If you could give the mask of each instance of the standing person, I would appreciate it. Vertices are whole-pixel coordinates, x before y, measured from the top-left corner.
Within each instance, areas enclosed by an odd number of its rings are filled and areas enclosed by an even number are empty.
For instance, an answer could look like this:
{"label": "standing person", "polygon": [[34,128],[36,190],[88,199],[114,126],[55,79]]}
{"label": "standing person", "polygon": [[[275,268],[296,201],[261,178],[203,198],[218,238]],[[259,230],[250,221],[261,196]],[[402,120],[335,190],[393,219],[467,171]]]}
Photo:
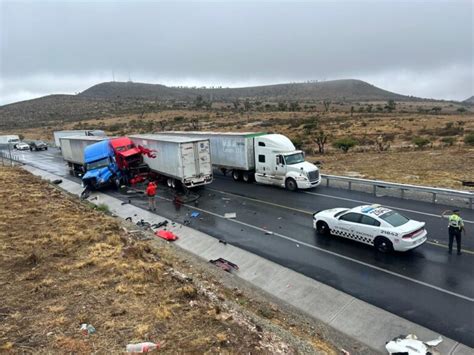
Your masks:
{"label": "standing person", "polygon": [[150,210],[156,211],[156,200],[155,198],[156,194],[156,190],[157,186],[155,182],[150,181],[146,189],[146,194],[148,197],[149,210],[152,211]]}
{"label": "standing person", "polygon": [[453,241],[456,237],[457,251],[457,255],[461,255],[461,234],[463,231],[465,235],[464,221],[459,214],[459,210],[456,209],[451,212],[450,210],[445,211],[442,213],[442,217],[448,218],[449,222],[448,224],[449,242],[449,249],[448,251],[450,255],[452,253]]}

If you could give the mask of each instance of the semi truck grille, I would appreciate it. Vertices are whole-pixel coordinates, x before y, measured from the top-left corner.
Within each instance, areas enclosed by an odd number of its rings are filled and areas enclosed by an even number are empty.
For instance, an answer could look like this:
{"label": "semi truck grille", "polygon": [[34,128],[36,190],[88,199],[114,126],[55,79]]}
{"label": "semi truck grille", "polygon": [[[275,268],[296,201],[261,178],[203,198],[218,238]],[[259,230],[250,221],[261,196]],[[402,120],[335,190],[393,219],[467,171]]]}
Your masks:
{"label": "semi truck grille", "polygon": [[319,179],[319,170],[315,170],[317,171],[310,171],[309,174],[309,179],[311,182],[318,181]]}

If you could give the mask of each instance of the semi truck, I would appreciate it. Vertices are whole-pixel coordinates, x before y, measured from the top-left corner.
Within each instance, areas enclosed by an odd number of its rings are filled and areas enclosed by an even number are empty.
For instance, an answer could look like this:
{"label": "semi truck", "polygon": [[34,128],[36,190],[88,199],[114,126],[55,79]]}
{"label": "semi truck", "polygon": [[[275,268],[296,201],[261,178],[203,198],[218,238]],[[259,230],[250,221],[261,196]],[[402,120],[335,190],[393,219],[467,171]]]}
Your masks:
{"label": "semi truck", "polygon": [[305,161],[304,154],[301,150],[297,150],[289,138],[280,134],[268,134],[261,132],[246,132],[240,133],[171,131],[159,133],[164,136],[171,137],[187,137],[197,139],[209,139],[212,165],[221,170],[224,174],[229,171],[235,181],[243,180],[248,183],[254,181],[263,184],[280,186],[292,191],[299,189],[308,189],[318,186],[321,181],[319,170],[315,165]]}
{"label": "semi truck", "polygon": [[18,135],[0,135],[0,144],[4,145],[11,144],[9,145],[14,145],[20,142],[20,139]]}
{"label": "semi truck", "polygon": [[206,138],[200,137],[196,138],[173,136],[165,136],[157,134],[142,134],[138,135],[133,135],[129,137],[142,154],[144,163],[148,165],[149,169],[163,178],[169,187],[174,188],[182,187],[191,188],[211,183],[213,179],[210,151],[210,141]]}
{"label": "semi truck", "polygon": [[61,149],[61,143],[60,138],[62,137],[75,136],[96,136],[105,137],[106,135],[104,131],[102,130],[63,130],[61,131],[56,131],[53,133],[55,146],[60,149]]}
{"label": "semi truck", "polygon": [[84,148],[84,161],[85,173],[82,177],[83,185],[91,189],[99,189],[105,186],[111,185],[118,188],[123,184],[127,184],[129,180],[137,173],[142,166],[143,159],[140,151],[128,137],[119,137],[103,140],[95,143]]}
{"label": "semi truck", "polygon": [[63,158],[67,163],[69,168],[70,174],[74,176],[82,176],[86,170],[85,166],[84,153],[85,148],[93,144],[107,139],[106,137],[94,136],[71,136],[69,137],[59,137],[61,147],[62,147],[61,151]]}

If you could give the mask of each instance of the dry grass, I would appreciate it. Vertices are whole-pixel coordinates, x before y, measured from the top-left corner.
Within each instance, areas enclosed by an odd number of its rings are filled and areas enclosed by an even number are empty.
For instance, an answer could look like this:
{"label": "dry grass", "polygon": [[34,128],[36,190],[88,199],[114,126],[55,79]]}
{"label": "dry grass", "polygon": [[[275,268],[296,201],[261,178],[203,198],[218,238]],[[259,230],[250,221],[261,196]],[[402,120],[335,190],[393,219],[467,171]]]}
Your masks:
{"label": "dry grass", "polygon": [[[227,305],[234,295],[210,277],[203,275],[199,268],[174,254],[173,249],[164,243],[134,240],[118,221],[76,201],[44,182],[20,169],[0,168],[0,208],[2,216],[0,223],[0,300],[0,350],[11,350],[15,352],[54,353],[87,353],[91,352],[108,353],[123,352],[127,343],[146,341],[165,342],[162,351],[169,353],[270,353],[279,352],[294,353],[299,351],[276,333],[264,329],[256,332],[256,325],[249,317]],[[298,328],[299,336],[314,352],[336,354],[335,348],[316,335]],[[98,331],[94,334],[85,337],[79,329],[82,322],[92,324]],[[184,281],[174,275],[177,271],[186,273],[197,272],[191,281]],[[281,313],[281,329],[287,332],[286,315]],[[232,317],[223,316],[224,312],[232,312]]]}

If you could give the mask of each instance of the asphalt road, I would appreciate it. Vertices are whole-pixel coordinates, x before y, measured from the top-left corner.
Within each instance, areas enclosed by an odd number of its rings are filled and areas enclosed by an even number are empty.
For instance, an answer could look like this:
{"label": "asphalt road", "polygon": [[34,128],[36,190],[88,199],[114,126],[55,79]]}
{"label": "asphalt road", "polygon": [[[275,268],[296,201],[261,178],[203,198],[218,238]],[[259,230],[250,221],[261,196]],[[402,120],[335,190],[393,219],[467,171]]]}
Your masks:
{"label": "asphalt road", "polygon": [[[340,189],[319,187],[311,191],[301,191],[294,193],[278,188],[253,184],[235,183],[230,178],[216,173],[214,182],[198,191],[200,197],[197,204],[185,205],[178,210],[172,202],[173,192],[160,185],[158,206],[159,214],[180,222],[189,221],[191,226],[208,234],[285,266],[400,316],[439,332],[474,348],[474,232],[474,210],[461,209],[469,233],[463,237],[463,255],[448,255],[446,221],[439,217],[441,212],[452,207],[388,197],[378,198],[368,194]],[[429,242],[411,252],[382,255],[369,246],[340,238],[325,238],[314,234],[311,223],[311,215],[314,211],[336,207],[353,207],[362,203],[378,203],[395,208],[410,218],[425,221],[429,236]],[[74,179],[67,174],[66,166],[57,150],[52,149],[45,152],[14,152],[18,157],[29,164],[67,178]],[[130,198],[133,204],[145,207],[146,201],[141,198]],[[226,212],[236,212],[237,219],[227,219],[223,217]],[[109,193],[126,201],[128,197],[111,190]],[[194,210],[201,214],[196,218],[189,217]]]}

